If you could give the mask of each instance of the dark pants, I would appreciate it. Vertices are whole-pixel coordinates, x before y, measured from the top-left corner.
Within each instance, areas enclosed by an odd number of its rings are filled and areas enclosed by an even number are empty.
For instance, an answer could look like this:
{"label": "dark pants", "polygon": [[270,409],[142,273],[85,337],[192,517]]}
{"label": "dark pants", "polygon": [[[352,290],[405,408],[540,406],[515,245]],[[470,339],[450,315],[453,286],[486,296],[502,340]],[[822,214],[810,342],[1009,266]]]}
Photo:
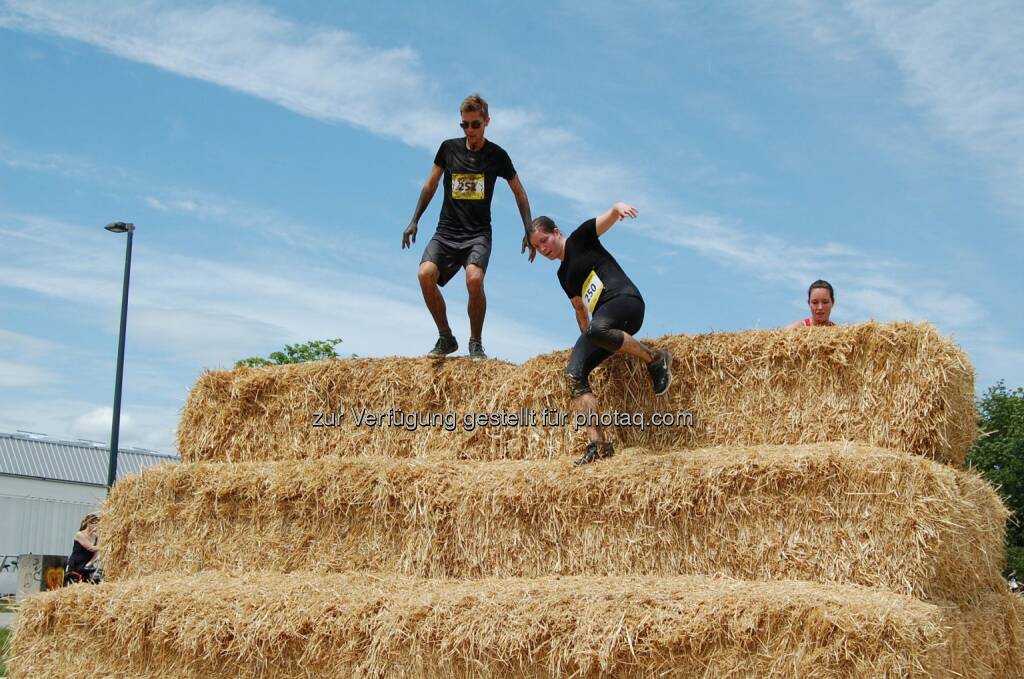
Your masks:
{"label": "dark pants", "polygon": [[491,250],[491,239],[489,235],[478,236],[461,243],[455,243],[439,237],[435,235],[428,244],[421,259],[421,263],[428,261],[432,262],[438,267],[439,273],[438,285],[442,287],[453,278],[459,269],[471,264],[479,266],[486,272]]}
{"label": "dark pants", "polygon": [[589,375],[597,366],[621,348],[624,340],[624,332],[633,335],[640,330],[644,317],[645,305],[643,300],[639,297],[628,295],[609,300],[597,308],[586,331],[581,334],[574,347],[567,367],[565,371],[574,398],[592,392],[589,382]]}
{"label": "dark pants", "polygon": [[72,569],[69,565],[65,572],[63,583],[64,587],[73,584],[79,584],[84,582],[91,583],[95,568],[86,566],[79,566]]}

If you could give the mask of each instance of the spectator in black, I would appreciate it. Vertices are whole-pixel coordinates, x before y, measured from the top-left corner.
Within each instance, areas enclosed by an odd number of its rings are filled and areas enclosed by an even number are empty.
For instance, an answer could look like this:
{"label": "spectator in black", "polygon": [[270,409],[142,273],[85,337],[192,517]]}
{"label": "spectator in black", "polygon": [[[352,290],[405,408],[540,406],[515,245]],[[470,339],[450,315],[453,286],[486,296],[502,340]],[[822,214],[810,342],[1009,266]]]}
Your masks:
{"label": "spectator in black", "polygon": [[80,530],[74,535],[73,548],[65,573],[64,585],[79,583],[90,579],[95,569],[93,565],[98,556],[98,537],[99,515],[91,513],[84,517],[80,525]]}

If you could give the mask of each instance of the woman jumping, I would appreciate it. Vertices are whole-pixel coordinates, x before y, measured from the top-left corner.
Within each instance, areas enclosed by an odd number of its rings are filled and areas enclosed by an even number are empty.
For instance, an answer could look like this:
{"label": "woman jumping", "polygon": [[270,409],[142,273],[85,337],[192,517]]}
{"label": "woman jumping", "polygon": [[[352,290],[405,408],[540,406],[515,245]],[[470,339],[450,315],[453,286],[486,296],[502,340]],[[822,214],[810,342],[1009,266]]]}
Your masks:
{"label": "woman jumping", "polygon": [[565,371],[577,411],[587,413],[589,443],[583,455],[574,464],[580,465],[613,455],[614,449],[590,414],[597,412],[598,404],[589,384],[589,375],[597,366],[614,353],[621,352],[635,356],[644,362],[651,377],[655,394],[664,395],[671,383],[671,356],[668,351],[654,351],[635,339],[634,335],[640,328],[644,319],[645,304],[640,292],[599,240],[614,224],[628,216],[637,217],[637,209],[620,201],[598,217],[587,220],[566,237],[549,217],[542,216],[532,221],[528,231],[530,242],[545,258],[562,261],[557,273],[560,284],[571,302],[581,334],[575,345]]}

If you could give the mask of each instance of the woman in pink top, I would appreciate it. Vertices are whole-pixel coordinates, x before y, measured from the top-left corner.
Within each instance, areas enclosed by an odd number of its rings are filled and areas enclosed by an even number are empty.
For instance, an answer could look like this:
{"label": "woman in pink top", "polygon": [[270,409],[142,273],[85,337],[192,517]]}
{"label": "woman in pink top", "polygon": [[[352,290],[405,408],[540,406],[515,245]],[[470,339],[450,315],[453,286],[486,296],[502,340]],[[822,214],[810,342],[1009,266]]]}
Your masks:
{"label": "woman in pink top", "polygon": [[812,316],[789,324],[786,328],[793,328],[817,326],[832,326],[836,324],[829,319],[834,303],[834,291],[830,283],[823,280],[816,280],[808,289],[808,305]]}

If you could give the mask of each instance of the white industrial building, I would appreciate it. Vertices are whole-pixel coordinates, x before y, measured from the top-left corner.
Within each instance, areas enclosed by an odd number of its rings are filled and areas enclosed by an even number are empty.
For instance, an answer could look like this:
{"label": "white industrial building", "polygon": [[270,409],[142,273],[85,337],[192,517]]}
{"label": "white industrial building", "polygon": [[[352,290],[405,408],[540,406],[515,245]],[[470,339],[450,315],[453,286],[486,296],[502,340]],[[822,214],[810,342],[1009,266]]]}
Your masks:
{"label": "white industrial building", "polygon": [[[58,440],[39,435],[0,433],[0,563],[9,563],[21,554],[68,555],[71,550],[73,537],[85,515],[98,510],[107,494],[106,484],[110,448],[95,442]],[[117,479],[136,473],[149,466],[167,462],[176,463],[178,458],[136,448],[119,449]],[[0,595],[15,593],[16,575],[13,568],[0,569]]]}

